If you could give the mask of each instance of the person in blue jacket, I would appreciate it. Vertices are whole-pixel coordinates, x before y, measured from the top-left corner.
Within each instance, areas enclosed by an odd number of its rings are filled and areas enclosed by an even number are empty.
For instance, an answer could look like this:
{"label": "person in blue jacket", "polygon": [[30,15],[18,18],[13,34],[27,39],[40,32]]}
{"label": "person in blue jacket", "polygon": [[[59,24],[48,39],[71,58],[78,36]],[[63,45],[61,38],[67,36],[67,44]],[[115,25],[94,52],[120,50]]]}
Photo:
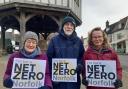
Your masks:
{"label": "person in blue jacket", "polygon": [[52,38],[48,46],[47,54],[49,63],[50,71],[51,73],[52,71],[52,58],[73,58],[77,59],[77,65],[76,69],[77,77],[77,82],[52,82],[53,84],[53,89],[80,89],[81,83],[80,75],[83,68],[84,68],[83,63],[84,65],[82,58],[84,53],[84,49],[83,44],[81,40],[77,35],[75,31],[76,26],[76,22],[75,21],[72,17],[67,16],[63,19],[62,26],[61,30],[60,30],[58,35]]}

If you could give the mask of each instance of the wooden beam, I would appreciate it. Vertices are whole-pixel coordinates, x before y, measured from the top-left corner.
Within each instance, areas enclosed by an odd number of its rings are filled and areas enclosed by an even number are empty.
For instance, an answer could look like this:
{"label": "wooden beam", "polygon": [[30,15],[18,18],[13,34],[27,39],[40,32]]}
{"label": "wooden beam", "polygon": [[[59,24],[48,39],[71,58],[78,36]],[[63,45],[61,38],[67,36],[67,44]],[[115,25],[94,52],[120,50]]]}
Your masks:
{"label": "wooden beam", "polygon": [[20,47],[23,47],[23,37],[22,37],[24,34],[26,30],[26,28],[25,23],[26,25],[25,18],[25,13],[21,11],[20,14],[20,38],[21,40]]}

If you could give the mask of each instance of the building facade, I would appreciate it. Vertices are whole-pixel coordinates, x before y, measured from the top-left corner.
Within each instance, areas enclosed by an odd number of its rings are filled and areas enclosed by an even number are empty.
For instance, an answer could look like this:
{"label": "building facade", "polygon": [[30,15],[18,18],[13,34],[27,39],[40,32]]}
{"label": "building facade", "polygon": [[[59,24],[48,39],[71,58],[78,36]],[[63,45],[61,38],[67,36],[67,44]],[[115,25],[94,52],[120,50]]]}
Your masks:
{"label": "building facade", "polygon": [[119,53],[128,54],[128,16],[122,19],[117,22],[116,22],[112,24],[110,26],[108,21],[106,22],[106,26],[105,30],[108,36],[109,41],[111,45],[113,48],[113,50],[114,48],[116,52],[117,51]]}
{"label": "building facade", "polygon": [[[46,40],[49,35],[49,34],[57,32],[59,30],[62,23],[62,19],[66,16],[71,16],[75,19],[76,23],[77,27],[78,26],[82,23],[81,18],[81,0],[0,0],[0,17],[1,35],[1,39],[2,43],[1,47],[2,49],[6,49],[5,44],[5,34],[6,30],[10,29],[15,29],[19,31],[20,33],[20,42],[22,42],[22,35],[27,31],[33,31],[37,33],[38,35],[42,35],[45,40]],[[23,46],[20,43],[21,47]]]}

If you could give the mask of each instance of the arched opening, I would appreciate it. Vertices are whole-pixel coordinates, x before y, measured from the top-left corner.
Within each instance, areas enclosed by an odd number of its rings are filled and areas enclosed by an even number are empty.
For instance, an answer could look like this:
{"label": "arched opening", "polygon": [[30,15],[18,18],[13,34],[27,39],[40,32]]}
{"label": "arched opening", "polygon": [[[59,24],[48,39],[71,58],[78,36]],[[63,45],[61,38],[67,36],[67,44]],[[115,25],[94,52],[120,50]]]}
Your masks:
{"label": "arched opening", "polygon": [[26,26],[26,30],[34,31],[35,32],[39,35],[39,33],[43,35],[44,39],[46,39],[49,34],[53,32],[57,32],[59,28],[58,24],[55,22],[57,21],[55,21],[50,17],[46,15],[42,16],[43,15],[37,15],[33,17],[28,21],[27,20]]}
{"label": "arched opening", "polygon": [[20,25],[18,21],[15,17],[10,15],[11,16],[6,16],[2,17],[0,21],[1,33],[1,44],[2,42],[1,48],[6,51],[8,46],[11,45],[9,46],[13,46],[11,42],[12,42],[13,39],[12,39],[15,35],[12,33],[16,30],[13,29],[17,29],[19,33],[19,31]]}

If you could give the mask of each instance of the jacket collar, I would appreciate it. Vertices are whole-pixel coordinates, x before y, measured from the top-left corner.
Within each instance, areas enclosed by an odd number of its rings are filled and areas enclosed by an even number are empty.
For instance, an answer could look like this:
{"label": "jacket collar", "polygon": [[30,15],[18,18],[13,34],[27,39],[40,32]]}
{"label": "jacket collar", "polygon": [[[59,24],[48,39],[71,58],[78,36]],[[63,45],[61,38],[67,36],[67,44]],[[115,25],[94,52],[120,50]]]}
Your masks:
{"label": "jacket collar", "polygon": [[110,48],[102,48],[98,50],[92,46],[89,46],[87,50],[87,52],[88,52],[101,53],[112,52],[112,49]]}

